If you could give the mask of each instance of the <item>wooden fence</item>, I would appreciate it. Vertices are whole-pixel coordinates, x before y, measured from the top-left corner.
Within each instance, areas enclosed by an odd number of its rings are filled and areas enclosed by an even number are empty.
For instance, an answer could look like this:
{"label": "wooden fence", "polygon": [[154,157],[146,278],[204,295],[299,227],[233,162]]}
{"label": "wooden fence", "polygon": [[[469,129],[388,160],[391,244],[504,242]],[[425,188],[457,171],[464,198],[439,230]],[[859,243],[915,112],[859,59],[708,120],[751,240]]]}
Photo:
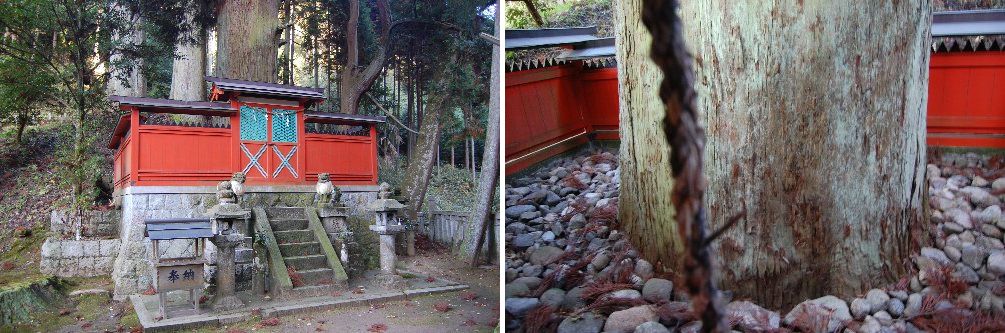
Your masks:
{"label": "wooden fence", "polygon": [[[421,212],[419,216],[419,223],[417,223],[417,232],[428,237],[432,240],[448,246],[453,249],[459,246],[465,239],[465,232],[471,220],[471,213],[467,212],[440,210],[435,211]],[[498,219],[494,213],[491,218],[497,222],[489,229],[490,234],[488,238],[491,242],[488,248],[495,249],[498,242]]]}

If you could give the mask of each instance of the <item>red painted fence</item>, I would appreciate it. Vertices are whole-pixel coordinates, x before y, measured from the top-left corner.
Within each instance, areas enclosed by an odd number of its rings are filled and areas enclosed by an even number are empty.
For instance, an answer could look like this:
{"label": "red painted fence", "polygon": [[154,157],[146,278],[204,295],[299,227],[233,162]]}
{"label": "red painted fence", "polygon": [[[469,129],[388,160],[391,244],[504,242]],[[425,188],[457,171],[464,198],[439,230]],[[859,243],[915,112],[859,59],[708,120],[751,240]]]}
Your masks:
{"label": "red painted fence", "polygon": [[[248,185],[313,185],[317,180],[317,174],[330,173],[332,182],[338,185],[372,185],[377,183],[377,164],[376,131],[374,124],[306,117],[302,108],[282,106],[286,109],[295,109],[298,126],[298,140],[290,143],[277,143],[270,140],[256,142],[240,141],[240,116],[236,111],[213,114],[229,123],[229,127],[201,127],[154,124],[144,124],[140,119],[148,119],[135,107],[123,107],[130,113],[121,117],[110,147],[116,149],[114,156],[114,185],[117,189],[129,186],[211,186],[230,178],[233,172],[242,171],[249,162],[249,157],[242,149],[242,145],[249,148],[252,154],[263,148],[275,148],[281,152],[277,154],[270,149],[264,149],[258,161],[266,172],[265,176],[254,168],[248,171]],[[343,128],[355,128],[355,132],[346,131],[342,134],[312,133],[305,130],[306,124],[336,126]],[[165,113],[185,114],[185,110],[159,110]],[[278,154],[287,154],[289,159],[285,161]],[[289,150],[293,147],[297,148],[295,154]]]}
{"label": "red painted fence", "polygon": [[941,52],[932,54],[930,67],[927,124],[929,146],[937,146],[1001,148],[1005,148],[1005,51],[973,51],[971,52]]}
{"label": "red painted fence", "polygon": [[506,73],[506,173],[510,174],[554,155],[573,148],[587,141],[588,137],[594,136],[598,139],[618,139],[618,98],[617,73],[616,68],[584,69],[580,62],[570,62],[563,65]]}

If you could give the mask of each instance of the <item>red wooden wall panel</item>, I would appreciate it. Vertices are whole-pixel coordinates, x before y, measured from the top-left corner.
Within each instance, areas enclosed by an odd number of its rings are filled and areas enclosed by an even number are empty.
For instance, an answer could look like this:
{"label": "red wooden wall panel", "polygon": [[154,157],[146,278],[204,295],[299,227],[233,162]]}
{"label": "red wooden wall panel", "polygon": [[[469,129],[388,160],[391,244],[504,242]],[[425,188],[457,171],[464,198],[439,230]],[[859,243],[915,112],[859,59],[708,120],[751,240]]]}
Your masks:
{"label": "red wooden wall panel", "polygon": [[188,181],[201,181],[216,182],[229,178],[232,172],[230,163],[233,157],[233,149],[230,143],[230,129],[200,128],[172,126],[153,126],[141,125],[138,137],[140,155],[137,162],[138,181],[150,185],[180,185]]}
{"label": "red wooden wall panel", "polygon": [[928,144],[932,146],[1005,148],[1005,52],[997,51],[978,51],[974,52],[947,52],[933,53],[931,57],[929,80],[929,91],[927,117]]}
{"label": "red wooden wall panel", "polygon": [[304,143],[304,149],[310,153],[305,155],[305,169],[307,180],[316,181],[319,173],[328,172],[331,176],[332,181],[338,184],[372,184],[375,180],[374,171],[378,160],[369,158],[373,153],[373,145],[369,137],[364,137],[333,135],[307,134]]}
{"label": "red wooden wall panel", "polygon": [[587,141],[586,134],[595,133],[599,139],[617,139],[618,113],[617,77],[616,69],[583,70],[580,62],[573,62],[568,64],[531,70],[506,73],[506,103],[505,107],[506,127],[506,173],[511,174],[556,154],[573,148]]}

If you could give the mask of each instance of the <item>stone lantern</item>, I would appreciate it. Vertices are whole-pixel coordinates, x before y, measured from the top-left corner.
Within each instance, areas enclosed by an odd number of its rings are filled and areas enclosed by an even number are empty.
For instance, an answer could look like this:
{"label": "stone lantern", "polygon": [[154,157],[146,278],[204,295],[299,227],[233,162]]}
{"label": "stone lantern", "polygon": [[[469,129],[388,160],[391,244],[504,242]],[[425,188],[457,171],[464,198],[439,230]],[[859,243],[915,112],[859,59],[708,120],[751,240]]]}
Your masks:
{"label": "stone lantern", "polygon": [[368,226],[370,230],[375,232],[379,235],[380,241],[380,261],[381,271],[376,278],[377,282],[387,287],[397,289],[402,289],[406,287],[404,279],[396,273],[395,267],[397,259],[395,252],[395,235],[405,230],[397,215],[398,211],[406,206],[395,200],[389,198],[391,193],[390,186],[386,183],[382,183],[378,194],[379,199],[369,204],[367,208],[375,213],[375,224]]}
{"label": "stone lantern", "polygon": [[243,208],[236,203],[238,197],[233,191],[233,183],[229,181],[222,181],[218,186],[217,196],[219,204],[211,208],[214,236],[211,240],[217,248],[216,275],[217,292],[213,301],[212,308],[217,311],[225,311],[235,309],[243,306],[243,302],[235,294],[236,285],[235,276],[237,263],[244,261],[252,254],[252,250],[246,245],[248,236],[248,228],[250,224],[251,212]]}

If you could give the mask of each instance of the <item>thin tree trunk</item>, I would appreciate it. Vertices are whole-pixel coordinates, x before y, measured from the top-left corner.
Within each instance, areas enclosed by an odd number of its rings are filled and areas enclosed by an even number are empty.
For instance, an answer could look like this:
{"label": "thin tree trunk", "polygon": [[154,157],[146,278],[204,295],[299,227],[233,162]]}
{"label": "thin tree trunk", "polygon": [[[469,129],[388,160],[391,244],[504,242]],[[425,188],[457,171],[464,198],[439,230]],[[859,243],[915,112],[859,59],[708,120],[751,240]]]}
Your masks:
{"label": "thin tree trunk", "polygon": [[293,84],[293,68],[294,46],[294,33],[295,27],[293,15],[294,13],[295,0],[286,0],[286,14],[285,39],[286,46],[285,53],[286,62],[284,64],[285,73],[282,81],[286,84]]}
{"label": "thin tree trunk", "polygon": [[217,56],[216,63],[218,75],[228,78],[265,82],[277,82],[277,41],[276,31],[279,26],[278,9],[278,0],[225,0],[220,6],[217,24],[218,33],[217,40]]}
{"label": "thin tree trunk", "polygon": [[[472,266],[478,266],[484,261],[480,258],[489,230],[493,226],[492,213],[494,207],[493,202],[499,194],[497,188],[499,177],[500,151],[500,97],[499,74],[500,68],[499,45],[494,45],[492,53],[490,92],[490,99],[485,141],[482,159],[482,166],[476,202],[467,238],[465,253]],[[498,39],[501,27],[498,1],[495,17],[495,35]],[[486,261],[491,262],[486,254]]]}
{"label": "thin tree trunk", "polygon": [[[930,11],[928,2],[863,3],[853,6],[827,2],[763,1],[739,8],[723,3],[702,0],[684,2],[680,10],[687,44],[693,46],[697,101],[708,135],[705,153],[708,217],[712,231],[725,225],[730,217],[745,210],[740,222],[712,244],[723,288],[772,308],[787,308],[802,300],[832,294],[845,299],[873,287],[885,285],[906,273],[905,259],[925,240],[923,202],[925,155],[925,117]],[[665,112],[656,95],[660,73],[649,59],[650,36],[639,23],[639,0],[625,0],[616,5],[621,113],[621,175],[620,221],[630,240],[639,246],[640,254],[665,271],[682,268],[684,248],[672,218],[670,169],[651,165],[669,165],[669,150],[659,125]]]}

